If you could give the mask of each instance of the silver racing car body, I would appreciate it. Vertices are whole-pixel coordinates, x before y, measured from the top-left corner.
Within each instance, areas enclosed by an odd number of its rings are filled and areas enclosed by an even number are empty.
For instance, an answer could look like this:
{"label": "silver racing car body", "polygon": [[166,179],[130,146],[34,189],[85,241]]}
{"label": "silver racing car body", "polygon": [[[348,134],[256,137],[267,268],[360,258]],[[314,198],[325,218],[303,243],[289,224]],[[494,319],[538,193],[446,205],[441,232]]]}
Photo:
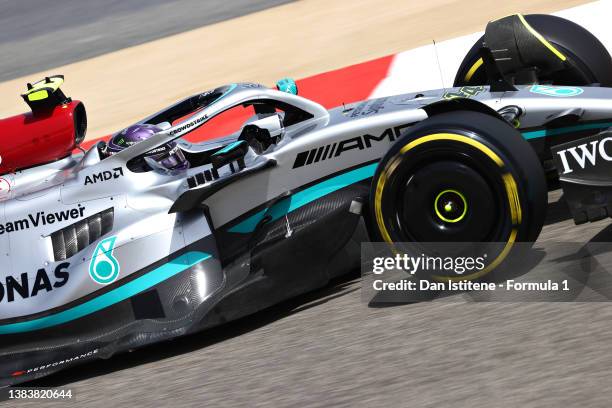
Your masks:
{"label": "silver racing car body", "polygon": [[[369,239],[361,221],[377,162],[407,129],[433,115],[458,108],[485,112],[515,125],[546,162],[550,142],[592,135],[612,125],[612,88],[529,85],[510,92],[491,92],[486,85],[420,92],[375,99],[328,110],[300,96],[251,83],[233,84],[190,97],[140,122],[165,125],[162,132],[115,155],[103,157],[101,143],[81,155],[1,177],[11,187],[0,200],[0,342],[0,382],[5,385],[38,377],[90,358],[105,357],[117,352],[219,324],[254,312],[282,300],[324,285],[333,277],[353,270],[359,263],[359,242]],[[205,133],[208,121],[236,106],[252,106],[257,113],[233,134],[194,145],[180,139],[197,128]],[[172,172],[150,166],[146,171],[134,169],[133,162],[151,150],[176,139],[191,165],[188,171]],[[568,164],[577,157],[570,154],[564,157]]]}

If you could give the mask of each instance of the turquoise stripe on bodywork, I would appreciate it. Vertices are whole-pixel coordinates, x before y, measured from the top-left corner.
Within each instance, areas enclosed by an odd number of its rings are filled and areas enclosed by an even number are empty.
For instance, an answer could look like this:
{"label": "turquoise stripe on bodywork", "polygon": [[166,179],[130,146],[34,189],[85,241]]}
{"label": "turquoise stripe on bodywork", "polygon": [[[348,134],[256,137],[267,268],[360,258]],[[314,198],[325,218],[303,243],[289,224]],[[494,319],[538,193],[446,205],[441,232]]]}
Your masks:
{"label": "turquoise stripe on bodywork", "polygon": [[528,140],[542,137],[553,136],[586,130],[603,129],[610,127],[612,127],[612,122],[605,123],[596,123],[584,124],[567,127],[552,129],[548,129],[538,130],[534,131],[522,132],[523,137]]}
{"label": "turquoise stripe on bodywork", "polygon": [[241,140],[242,141],[238,141],[231,143],[223,148],[223,149],[218,151],[213,154],[213,156],[226,153],[236,148],[245,143],[247,143],[245,141]]}
{"label": "turquoise stripe on bodywork", "polygon": [[178,274],[211,257],[211,255],[203,252],[190,252],[180,256],[165,264],[119,287],[77,306],[55,314],[36,319],[12,324],[0,325],[0,334],[11,334],[27,332],[47,328],[69,322],[96,312],[118,303],[142,292]]}
{"label": "turquoise stripe on bodywork", "polygon": [[334,192],[350,185],[372,177],[377,167],[378,163],[374,163],[358,168],[328,179],[298,192],[276,204],[269,209],[265,209],[258,212],[232,227],[227,231],[238,233],[248,233],[253,232],[258,224],[265,215],[269,215],[273,221],[282,217],[286,214],[312,202],[326,195]]}
{"label": "turquoise stripe on bodywork", "polygon": [[217,102],[223,98],[237,88],[237,84],[233,83],[231,84],[230,84],[227,90],[220,96],[208,105],[209,106]]}

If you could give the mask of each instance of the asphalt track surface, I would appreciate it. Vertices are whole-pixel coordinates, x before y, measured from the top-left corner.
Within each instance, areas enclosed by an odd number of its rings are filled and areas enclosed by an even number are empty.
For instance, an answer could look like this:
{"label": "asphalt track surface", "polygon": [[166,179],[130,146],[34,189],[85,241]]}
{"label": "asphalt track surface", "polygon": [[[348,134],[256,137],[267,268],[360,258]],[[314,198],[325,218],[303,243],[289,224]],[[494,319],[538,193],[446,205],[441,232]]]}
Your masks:
{"label": "asphalt track surface", "polygon": [[[612,303],[587,301],[602,300],[601,296],[585,294],[581,303],[473,302],[455,299],[381,307],[369,307],[361,300],[359,276],[349,276],[323,289],[294,299],[252,316],[206,332],[64,371],[31,384],[35,386],[72,388],[77,394],[77,404],[89,406],[254,406],[279,407],[300,406],[505,407],[558,407],[563,406],[608,407],[612,396],[609,377],[612,360]],[[552,192],[549,198],[551,205],[541,241],[611,241],[612,227],[608,220],[576,227],[568,217],[567,209],[559,200],[560,192]],[[18,404],[25,407],[40,406],[38,402]],[[44,406],[65,406],[60,403],[49,403]]]}
{"label": "asphalt track surface", "polygon": [[[71,387],[78,398],[74,404],[32,402],[2,405],[31,407],[48,406],[267,406],[348,406],[473,407],[554,407],[564,406],[609,407],[612,396],[610,369],[612,365],[612,304],[603,302],[559,303],[473,303],[461,300],[425,302],[377,308],[369,307],[361,300],[358,275],[334,282],[326,288],[279,305],[250,317],[213,330],[67,370],[32,384],[36,386]],[[609,220],[575,227],[556,191],[551,194],[548,221],[539,240],[545,244],[555,241],[612,241],[612,227]],[[602,300],[601,295],[587,293],[582,300]]]}
{"label": "asphalt track surface", "polygon": [[291,2],[291,0],[73,0],[0,0],[0,56],[0,82],[121,49],[257,11],[273,6]]}

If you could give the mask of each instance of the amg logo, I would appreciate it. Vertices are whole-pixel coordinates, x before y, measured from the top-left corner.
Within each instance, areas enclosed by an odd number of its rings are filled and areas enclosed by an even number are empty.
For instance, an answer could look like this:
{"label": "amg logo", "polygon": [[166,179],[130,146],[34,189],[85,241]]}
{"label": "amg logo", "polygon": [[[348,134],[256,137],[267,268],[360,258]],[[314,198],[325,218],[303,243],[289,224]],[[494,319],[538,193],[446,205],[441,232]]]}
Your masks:
{"label": "amg logo", "polygon": [[599,155],[604,161],[612,162],[612,155],[608,154],[606,150],[606,143],[612,141],[612,137],[607,137],[603,139],[592,141],[591,142],[568,148],[557,152],[562,163],[563,169],[563,174],[573,173],[574,169],[570,162],[572,162],[581,169],[585,169],[586,166],[595,166]]}
{"label": "amg logo", "polygon": [[84,216],[85,207],[84,207],[79,204],[78,207],[67,210],[51,213],[39,212],[35,214],[30,214],[24,219],[8,222],[4,224],[0,224],[0,235],[7,233],[16,232],[40,226],[44,226],[72,219],[78,219]]}
{"label": "amg logo", "polygon": [[37,296],[43,292],[49,292],[57,288],[64,286],[68,281],[70,276],[68,270],[70,263],[62,263],[57,266],[53,272],[53,283],[46,269],[42,268],[38,270],[32,283],[28,278],[28,273],[23,273],[18,280],[11,276],[7,276],[4,283],[0,283],[0,303],[6,298],[6,302],[14,302],[17,297],[24,299]]}
{"label": "amg logo", "polygon": [[362,150],[371,148],[373,144],[387,139],[389,143],[393,142],[399,137],[402,130],[413,124],[406,124],[391,128],[385,129],[380,136],[376,136],[368,134],[350,138],[337,142],[319,147],[311,150],[298,153],[294,162],[293,169],[332,158],[338,157],[345,152],[355,149]]}
{"label": "amg logo", "polygon": [[107,181],[112,179],[116,179],[124,175],[123,171],[124,170],[120,167],[112,169],[112,171],[105,171],[95,174],[86,176],[84,185],[86,186],[90,184],[95,184],[101,182]]}

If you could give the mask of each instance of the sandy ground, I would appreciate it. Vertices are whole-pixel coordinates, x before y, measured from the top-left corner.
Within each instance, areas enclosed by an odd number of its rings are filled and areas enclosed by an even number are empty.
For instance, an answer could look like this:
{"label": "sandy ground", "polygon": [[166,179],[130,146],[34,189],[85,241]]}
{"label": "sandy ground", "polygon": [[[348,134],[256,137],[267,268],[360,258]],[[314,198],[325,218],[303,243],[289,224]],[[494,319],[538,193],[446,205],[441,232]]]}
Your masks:
{"label": "sandy ground", "polygon": [[282,4],[288,3],[295,0],[83,0],[0,0],[0,56],[0,82],[94,57],[118,50],[241,16]]}
{"label": "sandy ground", "polygon": [[85,102],[89,113],[89,137],[102,136],[117,130],[190,94],[233,81],[252,81],[271,84],[285,75],[299,78],[379,57],[429,43],[432,39],[442,40],[477,31],[483,28],[487,21],[511,13],[549,12],[585,3],[585,0],[543,0],[494,2],[487,0],[435,0],[425,1],[387,0],[383,2],[372,0],[303,0],[215,24],[36,74],[0,83],[0,116],[21,113],[27,108],[19,96],[24,90],[26,82],[40,79],[44,74],[63,73],[68,78],[64,88],[66,93]]}

